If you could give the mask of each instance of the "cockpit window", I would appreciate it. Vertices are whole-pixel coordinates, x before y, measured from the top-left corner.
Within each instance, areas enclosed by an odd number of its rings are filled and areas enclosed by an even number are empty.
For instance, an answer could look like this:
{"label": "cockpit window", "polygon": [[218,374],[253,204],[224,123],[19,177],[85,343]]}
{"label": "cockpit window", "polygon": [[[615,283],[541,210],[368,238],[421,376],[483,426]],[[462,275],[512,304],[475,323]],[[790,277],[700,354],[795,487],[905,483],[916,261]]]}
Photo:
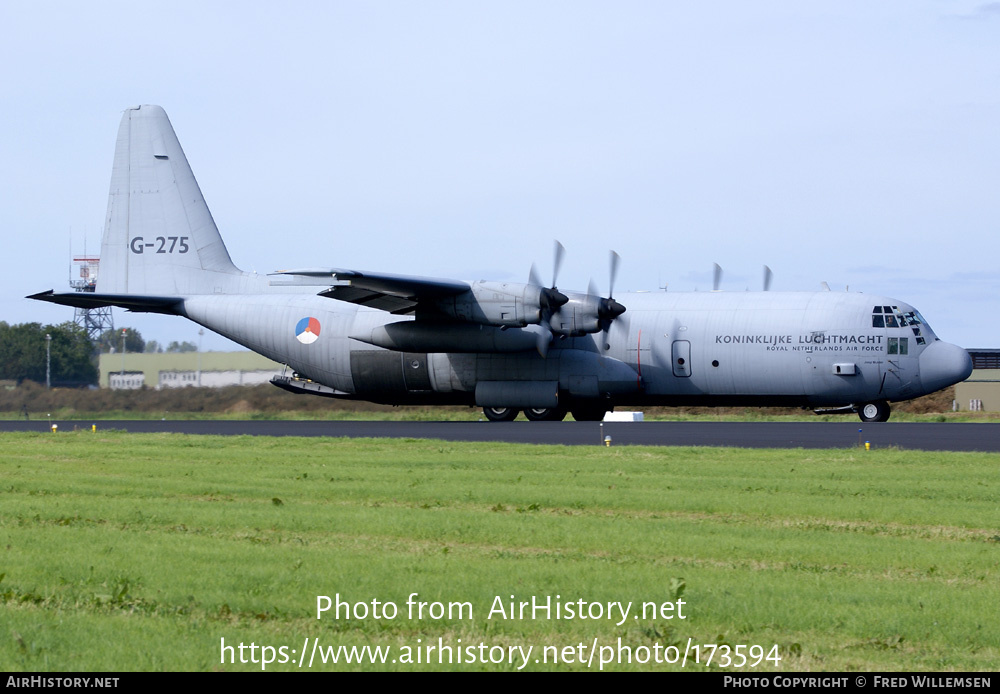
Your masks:
{"label": "cockpit window", "polygon": [[[901,328],[910,327],[918,345],[925,345],[926,341],[921,328],[916,326],[923,326],[924,330],[930,331],[930,328],[919,312],[901,310],[895,306],[878,305],[873,307],[872,322],[872,328]],[[894,354],[899,353],[905,354],[908,352],[890,352]],[[896,348],[899,349],[899,343]]]}

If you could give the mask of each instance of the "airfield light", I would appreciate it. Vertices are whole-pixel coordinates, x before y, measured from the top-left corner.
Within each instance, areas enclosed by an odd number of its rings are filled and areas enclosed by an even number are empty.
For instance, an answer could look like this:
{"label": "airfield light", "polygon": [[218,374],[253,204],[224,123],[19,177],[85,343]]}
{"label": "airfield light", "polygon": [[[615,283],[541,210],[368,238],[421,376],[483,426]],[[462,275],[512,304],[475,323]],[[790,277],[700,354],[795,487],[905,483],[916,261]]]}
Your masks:
{"label": "airfield light", "polygon": [[870,441],[865,441],[865,450],[868,451],[870,450]]}
{"label": "airfield light", "polygon": [[604,442],[605,446],[610,447],[611,445],[612,439],[610,435],[604,437]]}

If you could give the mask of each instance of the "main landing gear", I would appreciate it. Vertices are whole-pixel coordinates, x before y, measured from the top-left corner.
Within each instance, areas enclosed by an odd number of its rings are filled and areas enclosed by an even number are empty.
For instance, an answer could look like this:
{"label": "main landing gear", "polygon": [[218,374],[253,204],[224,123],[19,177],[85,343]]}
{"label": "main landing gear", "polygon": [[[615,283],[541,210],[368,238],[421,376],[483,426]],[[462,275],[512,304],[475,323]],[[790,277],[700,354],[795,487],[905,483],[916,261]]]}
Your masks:
{"label": "main landing gear", "polygon": [[[531,408],[523,410],[528,421],[562,421],[570,411],[576,421],[601,421],[608,410],[602,404],[593,406],[583,406],[575,407],[569,411],[563,407],[549,408]],[[515,408],[503,407],[483,407],[484,414],[489,421],[500,422],[506,422],[513,421],[521,411]]]}
{"label": "main landing gear", "polygon": [[516,408],[500,407],[484,407],[483,411],[488,420],[496,422],[509,422],[514,420],[520,412]]}
{"label": "main landing gear", "polygon": [[525,409],[524,413],[527,419],[531,421],[562,421],[567,416],[567,410],[558,408],[545,408]]}
{"label": "main landing gear", "polygon": [[890,408],[887,402],[883,400],[879,401],[866,403],[860,406],[857,411],[858,415],[862,422],[886,422],[890,416]]}

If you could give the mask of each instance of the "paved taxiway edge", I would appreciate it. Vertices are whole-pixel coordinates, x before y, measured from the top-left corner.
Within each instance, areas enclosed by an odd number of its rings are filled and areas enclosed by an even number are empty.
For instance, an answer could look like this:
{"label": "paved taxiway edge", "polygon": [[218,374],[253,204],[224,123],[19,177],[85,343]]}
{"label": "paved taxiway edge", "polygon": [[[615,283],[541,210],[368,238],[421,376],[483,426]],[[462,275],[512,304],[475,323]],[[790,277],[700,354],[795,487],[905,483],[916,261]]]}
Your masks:
{"label": "paved taxiway edge", "polygon": [[[441,422],[351,421],[133,420],[129,421],[53,420],[60,432],[79,430],[90,431],[94,423],[99,430],[112,429],[138,433],[164,432],[209,435],[307,436],[438,439],[442,440],[567,445],[602,445],[604,436],[612,436],[612,445],[718,446],[753,448],[849,448],[868,440],[875,449],[893,446],[904,449],[925,450],[1000,452],[1000,424],[974,423],[928,423],[750,422],[644,422],[640,423],[548,422]],[[49,431],[49,421],[18,421],[0,421],[0,432],[27,431]]]}

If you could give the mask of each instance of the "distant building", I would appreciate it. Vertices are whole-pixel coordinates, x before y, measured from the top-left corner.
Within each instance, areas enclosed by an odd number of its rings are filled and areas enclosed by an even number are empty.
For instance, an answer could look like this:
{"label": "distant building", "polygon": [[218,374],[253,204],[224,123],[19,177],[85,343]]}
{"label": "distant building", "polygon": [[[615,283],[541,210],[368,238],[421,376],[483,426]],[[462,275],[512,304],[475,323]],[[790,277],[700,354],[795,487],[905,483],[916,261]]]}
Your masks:
{"label": "distant building", "polygon": [[956,402],[959,410],[966,411],[972,410],[991,411],[1000,411],[1000,349],[968,349],[973,361],[973,372],[969,379],[956,385]]}
{"label": "distant building", "polygon": [[101,354],[99,359],[100,383],[101,388],[120,389],[199,387],[221,387],[233,385],[254,385],[269,382],[272,377],[283,372],[283,366],[255,353],[247,351],[232,352],[132,353]]}

